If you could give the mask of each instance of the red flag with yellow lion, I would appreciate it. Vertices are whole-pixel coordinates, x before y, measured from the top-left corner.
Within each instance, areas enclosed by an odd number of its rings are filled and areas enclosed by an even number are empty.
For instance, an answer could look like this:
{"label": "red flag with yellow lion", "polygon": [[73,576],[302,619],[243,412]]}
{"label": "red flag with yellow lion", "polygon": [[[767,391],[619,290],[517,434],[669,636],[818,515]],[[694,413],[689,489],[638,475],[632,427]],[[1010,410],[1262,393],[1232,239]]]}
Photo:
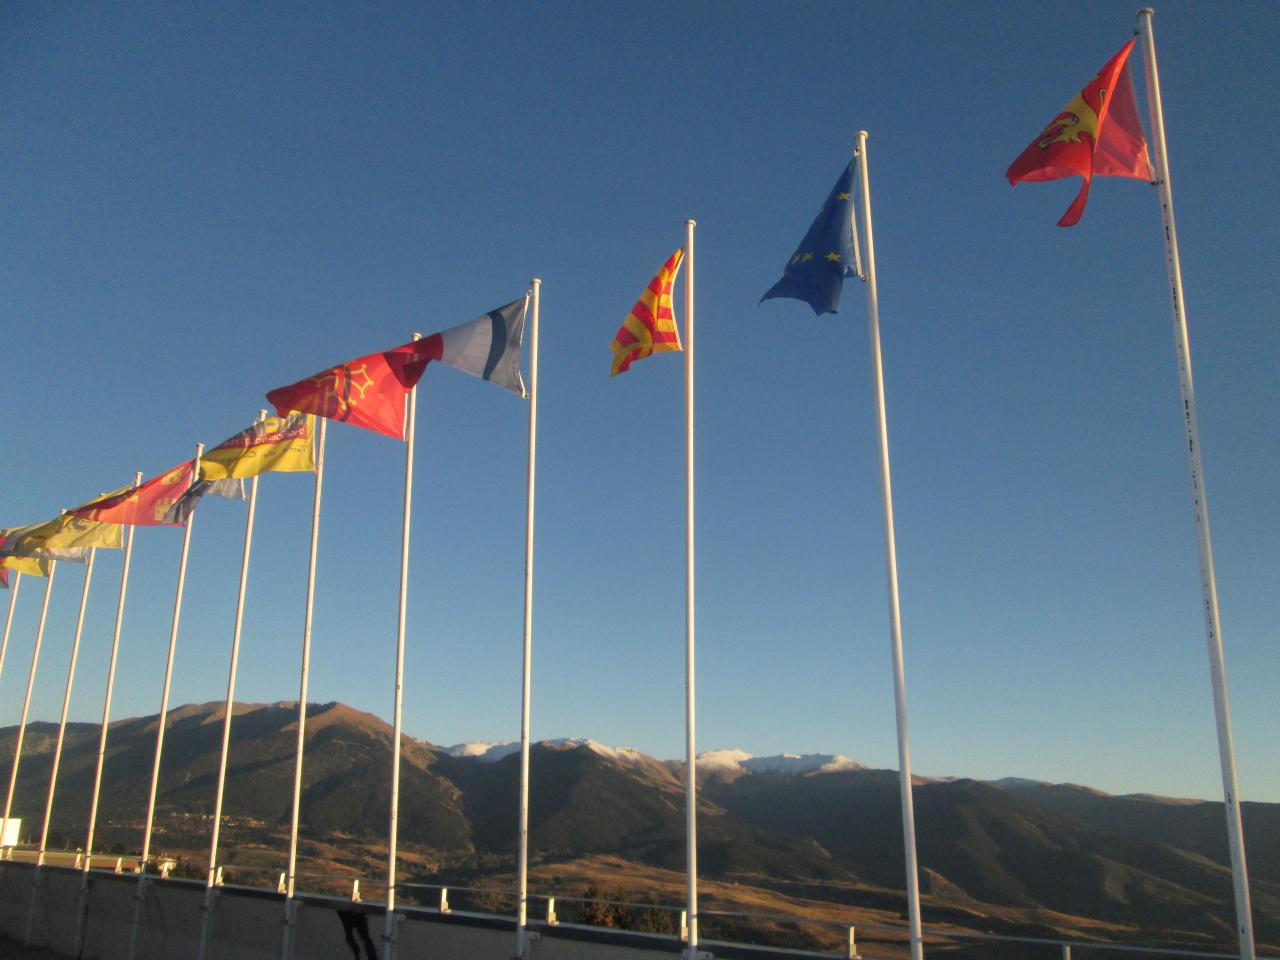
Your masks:
{"label": "red flag with yellow lion", "polygon": [[1079,221],[1086,205],[1093,175],[1151,180],[1153,173],[1139,117],[1127,62],[1135,42],[1131,39],[1099,72],[1071,102],[1057,115],[1008,168],[1006,176],[1012,186],[1022,181],[1045,181],[1078,175],[1083,178],[1081,189],[1057,225],[1070,227]]}

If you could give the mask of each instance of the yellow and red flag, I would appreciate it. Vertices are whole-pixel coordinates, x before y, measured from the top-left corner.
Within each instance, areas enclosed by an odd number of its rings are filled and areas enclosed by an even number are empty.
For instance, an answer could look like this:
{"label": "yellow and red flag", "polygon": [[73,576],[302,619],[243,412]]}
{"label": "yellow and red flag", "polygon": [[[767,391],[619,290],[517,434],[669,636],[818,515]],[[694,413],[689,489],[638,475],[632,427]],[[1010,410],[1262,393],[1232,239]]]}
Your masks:
{"label": "yellow and red flag", "polygon": [[1045,181],[1078,175],[1083,178],[1081,189],[1057,225],[1070,227],[1079,221],[1086,205],[1093,175],[1151,180],[1153,175],[1146,142],[1138,114],[1128,62],[1135,41],[1131,40],[1111,58],[1098,74],[1045,128],[1007,169],[1006,176],[1012,186],[1022,181]]}
{"label": "yellow and red flag", "polygon": [[652,279],[617,333],[611,347],[614,355],[611,368],[611,376],[628,370],[633,361],[651,356],[655,352],[669,352],[682,350],[673,310],[672,291],[675,279],[684,256],[684,249],[679,247]]}
{"label": "yellow and red flag", "polygon": [[83,519],[109,524],[142,525],[182,525],[168,517],[169,511],[194,483],[194,460],[187,460],[177,466],[146,481],[136,487],[128,487],[110,492],[69,512]]}
{"label": "yellow and red flag", "polygon": [[283,417],[270,416],[217,445],[201,457],[202,477],[208,480],[252,477],[268,472],[314,472],[316,467],[313,455],[313,439],[315,431],[315,416],[295,412]]}

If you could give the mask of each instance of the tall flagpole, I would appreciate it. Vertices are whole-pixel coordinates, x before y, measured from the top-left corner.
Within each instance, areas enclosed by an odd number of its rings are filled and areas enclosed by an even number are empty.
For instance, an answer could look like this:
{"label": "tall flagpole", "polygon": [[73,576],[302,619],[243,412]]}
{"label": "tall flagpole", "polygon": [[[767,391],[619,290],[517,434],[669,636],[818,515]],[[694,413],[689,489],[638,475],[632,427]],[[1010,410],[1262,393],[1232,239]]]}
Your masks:
{"label": "tall flagpole", "polygon": [[695,366],[694,279],[694,230],[697,222],[690,218],[686,223],[685,257],[686,261],[684,310],[686,317],[685,394],[686,462],[686,778],[687,830],[687,915],[689,960],[696,960],[698,953],[698,898],[697,877],[695,693],[695,578],[694,469],[694,370]]}
{"label": "tall flagpole", "polygon": [[316,464],[307,586],[306,590],[299,700],[299,710],[291,816],[291,825],[286,884],[285,914],[283,927],[282,960],[292,960],[292,933],[296,918],[295,892],[305,733],[309,677],[316,564],[324,467],[327,418],[317,416]]}
{"label": "tall flagpole", "polygon": [[528,844],[530,750],[531,681],[534,538],[538,381],[538,358],[541,280],[535,277],[531,282],[531,309],[532,317],[530,367],[526,529],[521,728],[521,769],[518,838],[518,875],[517,960],[525,960],[527,948]]}
{"label": "tall flagpole", "polygon": [[[137,955],[142,909],[145,900],[147,875],[153,829],[157,790],[167,718],[167,713],[180,619],[189,550],[195,514],[192,509],[185,519],[181,552],[159,716],[155,751],[136,892],[129,958],[133,960]],[[200,473],[200,460],[205,445],[196,444],[192,484],[198,482]]]}
{"label": "tall flagpole", "polygon": [[[7,825],[10,817],[30,704],[40,654],[52,587],[57,567],[57,560],[49,560],[49,575],[46,582],[33,650],[32,659],[23,705],[10,775],[10,780],[3,813],[0,824]],[[12,855],[12,848],[8,848],[5,852],[9,859]]]}
{"label": "tall flagpole", "polygon": [[0,675],[2,675],[15,611],[18,593],[22,578],[22,572],[15,570],[10,592],[10,599],[3,634],[3,638],[0,642]]}
{"label": "tall flagpole", "polygon": [[[414,444],[416,412],[416,384],[407,396],[405,483],[402,532],[401,567],[395,674],[391,785],[389,817],[388,870],[386,908],[383,937],[386,948],[386,960],[394,960],[398,934],[398,929],[395,912],[399,790],[401,749],[403,668],[405,639],[412,494]],[[413,341],[421,340],[421,334],[414,332]]]}
{"label": "tall flagpole", "polygon": [[57,779],[65,737],[65,733],[83,629],[89,592],[96,556],[96,548],[89,548],[82,591],[70,657],[62,707],[52,764],[50,780],[36,862],[37,867],[43,865]]}
{"label": "tall flagpole", "polygon": [[[259,476],[253,475],[250,484],[237,602],[235,613],[222,734],[220,761],[217,781],[205,891],[202,907],[202,917],[198,953],[199,960],[205,960],[209,930],[211,922],[217,875],[217,858],[233,710],[243,619],[252,541]],[[267,410],[259,410],[258,423],[265,421]]]}
{"label": "tall flagpole", "polygon": [[[135,530],[135,525],[128,525],[123,554],[121,577],[111,651],[108,665],[106,686],[95,773],[86,835],[77,924],[78,930],[76,942],[82,948],[88,909],[89,876],[93,855],[93,847],[102,776],[104,766],[111,705],[122,627],[124,608]],[[133,485],[135,489],[141,482],[143,474],[137,471]]]}
{"label": "tall flagpole", "polygon": [[1191,492],[1201,576],[1206,635],[1217,729],[1234,890],[1238,935],[1242,960],[1254,960],[1255,947],[1229,703],[1207,500],[1204,479],[1176,226],[1175,222],[1162,103],[1152,21],[1154,10],[1145,7],[1137,15],[1143,42],[1150,119],[1154,136],[1155,162],[1165,240],[1183,416],[1188,449]]}
{"label": "tall flagpole", "polygon": [[883,370],[879,321],[877,280],[867,157],[867,130],[856,132],[856,152],[861,180],[861,203],[864,232],[868,318],[876,407],[876,421],[880,461],[887,583],[899,761],[899,774],[907,886],[911,952],[912,960],[922,960],[923,952],[917,857],[910,758],[901,618]]}
{"label": "tall flagpole", "polygon": [[42,868],[46,852],[47,840],[63,746],[84,623],[90,586],[96,557],[96,548],[89,548],[81,597],[69,662],[63,701],[51,769],[50,779],[32,883],[33,889],[28,915],[24,943],[30,944],[35,919]]}

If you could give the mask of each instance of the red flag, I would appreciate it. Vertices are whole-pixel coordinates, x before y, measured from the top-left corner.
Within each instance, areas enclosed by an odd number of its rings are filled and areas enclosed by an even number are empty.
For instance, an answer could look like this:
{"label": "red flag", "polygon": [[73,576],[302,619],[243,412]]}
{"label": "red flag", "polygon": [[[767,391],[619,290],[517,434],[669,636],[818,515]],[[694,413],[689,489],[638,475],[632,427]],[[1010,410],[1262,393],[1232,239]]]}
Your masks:
{"label": "red flag", "polygon": [[1098,74],[1049,124],[1009,167],[1005,174],[1012,186],[1022,181],[1044,181],[1078,175],[1084,178],[1080,191],[1057,225],[1070,227],[1079,221],[1086,205],[1093,175],[1151,180],[1152,172],[1145,139],[1139,119],[1127,62],[1135,41],[1131,39],[1102,69]]}
{"label": "red flag", "polygon": [[166,518],[172,506],[190,489],[194,479],[194,461],[189,460],[135,487],[130,487],[107,494],[71,511],[75,516],[100,522],[131,525],[182,525]]}
{"label": "red flag", "polygon": [[431,357],[420,355],[428,341],[411,342],[383,352],[371,354],[333,367],[293,384],[271,390],[266,396],[282,417],[292,411],[309,413],[344,422],[396,438],[403,438],[405,396],[417,383]]}
{"label": "red flag", "polygon": [[527,296],[460,325],[393,348],[340,364],[293,384],[271,390],[266,396],[282,417],[292,410],[334,419],[397,438],[403,438],[405,395],[416,386],[430,361],[439,361],[526,397],[519,367],[519,354],[528,300]]}

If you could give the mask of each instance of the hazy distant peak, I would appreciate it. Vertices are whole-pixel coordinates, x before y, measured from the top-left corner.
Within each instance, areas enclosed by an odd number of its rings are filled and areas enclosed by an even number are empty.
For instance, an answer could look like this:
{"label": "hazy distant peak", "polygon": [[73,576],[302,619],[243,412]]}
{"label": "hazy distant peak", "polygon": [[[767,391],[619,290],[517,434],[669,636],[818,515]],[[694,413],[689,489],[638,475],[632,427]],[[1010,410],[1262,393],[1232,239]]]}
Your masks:
{"label": "hazy distant peak", "polygon": [[[1034,779],[1011,776],[989,781],[990,785],[1003,789],[1016,789],[1045,787],[1050,785],[1048,782]],[[953,777],[948,779],[963,779]]]}

